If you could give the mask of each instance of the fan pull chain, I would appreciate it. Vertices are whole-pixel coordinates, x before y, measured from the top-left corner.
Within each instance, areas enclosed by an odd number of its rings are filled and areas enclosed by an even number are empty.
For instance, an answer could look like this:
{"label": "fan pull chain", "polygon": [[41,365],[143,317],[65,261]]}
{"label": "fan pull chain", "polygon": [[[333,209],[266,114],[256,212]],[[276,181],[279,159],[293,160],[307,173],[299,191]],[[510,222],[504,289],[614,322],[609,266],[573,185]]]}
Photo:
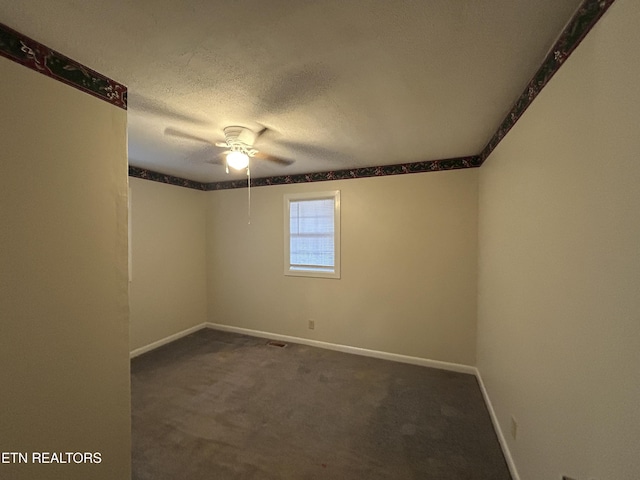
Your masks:
{"label": "fan pull chain", "polygon": [[251,167],[247,166],[248,186],[248,223],[250,226],[251,222],[251,183],[250,168]]}

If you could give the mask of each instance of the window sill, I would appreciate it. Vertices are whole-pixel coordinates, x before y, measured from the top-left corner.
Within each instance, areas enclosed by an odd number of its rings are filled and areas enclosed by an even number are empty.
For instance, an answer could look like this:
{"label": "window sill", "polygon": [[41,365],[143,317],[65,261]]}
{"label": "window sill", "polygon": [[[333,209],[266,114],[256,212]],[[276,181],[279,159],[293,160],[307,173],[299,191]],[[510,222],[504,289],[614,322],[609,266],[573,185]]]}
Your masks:
{"label": "window sill", "polygon": [[284,274],[287,276],[312,277],[315,278],[327,278],[340,279],[340,272],[333,269],[306,269],[291,267],[285,270]]}

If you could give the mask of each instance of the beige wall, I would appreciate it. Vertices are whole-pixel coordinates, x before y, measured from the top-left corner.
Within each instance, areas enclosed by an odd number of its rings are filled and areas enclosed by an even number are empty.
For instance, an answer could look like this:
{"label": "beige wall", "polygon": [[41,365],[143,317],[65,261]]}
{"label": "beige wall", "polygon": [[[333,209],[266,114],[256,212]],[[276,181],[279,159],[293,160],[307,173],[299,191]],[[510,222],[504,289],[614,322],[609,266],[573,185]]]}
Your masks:
{"label": "beige wall", "polygon": [[[617,0],[480,170],[478,365],[522,480],[559,479],[562,473],[575,479],[640,479],[640,161],[640,90],[637,83],[640,76],[640,3],[633,0]],[[516,417],[519,427],[515,442],[509,434],[509,415]]]}
{"label": "beige wall", "polygon": [[131,350],[138,349],[207,321],[206,278],[206,192],[134,178],[130,178],[132,219],[132,277],[130,293],[131,319]]}
{"label": "beige wall", "polygon": [[[429,359],[472,365],[475,361],[477,246],[477,169],[304,184],[252,188],[251,193],[251,225],[247,224],[247,189],[208,192],[209,320],[215,323]],[[283,275],[284,226],[283,199],[284,193],[335,190],[341,190],[342,279],[291,277]],[[308,330],[308,319],[315,319],[315,330]]]}
{"label": "beige wall", "polygon": [[21,479],[125,479],[130,477],[130,406],[128,341],[127,244],[127,188],[126,111],[7,60],[0,57],[0,106],[0,144],[2,148],[0,167],[0,451],[37,452],[101,452],[101,465],[22,465],[0,464],[0,478]]}

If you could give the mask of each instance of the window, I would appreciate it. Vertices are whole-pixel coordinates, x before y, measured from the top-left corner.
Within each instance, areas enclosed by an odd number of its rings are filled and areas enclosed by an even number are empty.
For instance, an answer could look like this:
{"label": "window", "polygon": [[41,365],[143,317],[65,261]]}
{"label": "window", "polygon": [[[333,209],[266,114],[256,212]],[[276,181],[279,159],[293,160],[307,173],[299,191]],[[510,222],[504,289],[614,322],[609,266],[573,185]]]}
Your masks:
{"label": "window", "polygon": [[340,278],[340,191],[331,191],[300,194],[291,194],[285,195],[285,275],[333,278]]}

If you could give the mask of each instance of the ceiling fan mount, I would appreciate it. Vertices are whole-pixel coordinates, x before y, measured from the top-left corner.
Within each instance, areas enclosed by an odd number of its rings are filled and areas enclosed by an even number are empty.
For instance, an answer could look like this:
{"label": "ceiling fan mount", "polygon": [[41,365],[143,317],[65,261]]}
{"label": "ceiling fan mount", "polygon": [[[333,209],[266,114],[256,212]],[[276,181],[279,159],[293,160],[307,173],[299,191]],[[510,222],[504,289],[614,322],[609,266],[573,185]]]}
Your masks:
{"label": "ceiling fan mount", "polygon": [[252,146],[259,135],[255,132],[245,127],[239,126],[228,126],[223,129],[225,139],[228,144],[240,143],[245,145]]}
{"label": "ceiling fan mount", "polygon": [[249,157],[253,157],[259,151],[253,148],[253,144],[259,136],[259,134],[245,127],[239,126],[229,126],[224,128],[225,142],[216,142],[215,146],[229,149],[230,153],[235,152],[246,155]]}

